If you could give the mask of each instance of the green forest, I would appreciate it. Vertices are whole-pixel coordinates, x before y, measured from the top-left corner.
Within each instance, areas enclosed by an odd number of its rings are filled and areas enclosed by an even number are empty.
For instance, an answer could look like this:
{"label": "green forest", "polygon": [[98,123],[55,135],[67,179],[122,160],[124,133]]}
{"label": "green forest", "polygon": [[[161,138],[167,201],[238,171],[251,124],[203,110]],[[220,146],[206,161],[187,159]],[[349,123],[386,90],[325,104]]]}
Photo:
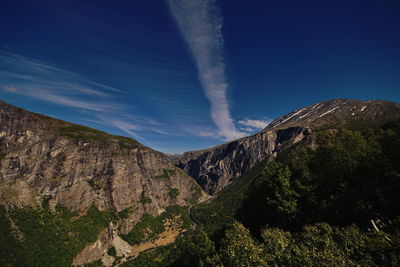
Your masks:
{"label": "green forest", "polygon": [[388,124],[381,128],[362,131],[341,128],[320,130],[277,158],[265,160],[249,171],[234,183],[221,191],[213,202],[197,204],[191,211],[191,218],[197,225],[197,229],[184,234],[174,244],[143,253],[134,260],[127,262],[124,266],[399,266],[400,260],[400,122]]}
{"label": "green forest", "polygon": [[[118,216],[111,212],[100,211],[93,206],[89,209],[85,215],[81,216],[74,212],[70,212],[65,208],[61,206],[57,206],[55,212],[51,211],[47,205],[47,201],[44,201],[42,208],[37,209],[32,207],[18,208],[7,210],[0,206],[0,266],[71,266],[74,257],[89,243],[96,241],[98,236],[103,229],[107,227],[109,222]],[[9,218],[11,218],[13,223],[18,227],[18,232],[13,231],[12,224]]]}

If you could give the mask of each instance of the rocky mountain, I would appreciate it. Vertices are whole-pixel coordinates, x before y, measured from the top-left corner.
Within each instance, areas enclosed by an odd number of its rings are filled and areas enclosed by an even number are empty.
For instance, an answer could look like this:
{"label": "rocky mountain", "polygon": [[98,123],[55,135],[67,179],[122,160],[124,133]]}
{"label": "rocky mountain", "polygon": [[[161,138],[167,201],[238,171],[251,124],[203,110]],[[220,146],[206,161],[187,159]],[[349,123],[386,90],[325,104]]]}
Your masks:
{"label": "rocky mountain", "polygon": [[[274,121],[259,133],[205,150],[188,152],[183,155],[165,155],[144,146],[131,138],[111,135],[97,130],[37,114],[0,102],[0,229],[0,265],[13,266],[63,266],[93,264],[108,266],[123,265],[133,260],[142,252],[161,246],[170,245],[168,250],[174,251],[174,240],[184,232],[189,232],[206,217],[213,221],[212,216],[220,216],[218,208],[210,214],[189,208],[196,203],[209,199],[209,195],[202,190],[199,184],[210,193],[216,193],[256,165],[269,157],[274,157],[305,139],[313,140],[313,133],[325,128],[349,127],[353,129],[380,126],[400,119],[400,104],[384,101],[360,101],[340,99],[320,103],[294,111]],[[217,198],[213,203],[221,205]],[[202,204],[195,207],[207,206]]]}
{"label": "rocky mountain", "polygon": [[310,133],[309,129],[297,127],[290,127],[292,128],[274,131],[267,131],[212,148],[207,150],[188,152],[184,153],[182,159],[179,161],[177,166],[181,168],[191,176],[195,178],[200,185],[208,192],[212,194],[217,192],[228,185],[234,180],[239,177],[247,170],[254,166],[261,160],[267,157],[275,154],[285,149],[302,140]]}
{"label": "rocky mountain", "polygon": [[367,127],[379,127],[387,122],[399,119],[400,104],[383,100],[367,101],[362,101],[347,99],[336,99],[322,102],[296,110],[271,122],[263,131],[282,129],[284,129],[295,126],[299,127],[316,129],[323,128],[334,128],[338,126],[349,127],[353,129],[361,129]]}
{"label": "rocky mountain", "polygon": [[349,127],[355,129],[365,127],[377,127],[400,118],[400,104],[387,101],[361,101],[345,99],[339,99],[323,102],[296,110],[275,120],[259,133],[205,150],[186,152],[176,165],[195,178],[202,187],[211,194],[218,192],[266,157],[273,156],[301,141],[312,132],[322,128]]}
{"label": "rocky mountain", "polygon": [[102,232],[97,242],[89,245],[74,259],[74,264],[83,264],[91,262],[107,255],[107,249],[114,247],[118,256],[122,257],[130,252],[131,246],[119,237],[128,234],[145,214],[158,217],[171,205],[185,206],[208,197],[192,178],[176,167],[167,156],[144,146],[130,138],[110,135],[100,131],[29,112],[5,103],[1,101],[0,106],[0,205],[11,211],[15,208],[32,207],[41,207],[44,203],[52,209],[63,207],[80,216],[84,215],[92,208],[117,214],[125,211],[124,218],[110,223]]}

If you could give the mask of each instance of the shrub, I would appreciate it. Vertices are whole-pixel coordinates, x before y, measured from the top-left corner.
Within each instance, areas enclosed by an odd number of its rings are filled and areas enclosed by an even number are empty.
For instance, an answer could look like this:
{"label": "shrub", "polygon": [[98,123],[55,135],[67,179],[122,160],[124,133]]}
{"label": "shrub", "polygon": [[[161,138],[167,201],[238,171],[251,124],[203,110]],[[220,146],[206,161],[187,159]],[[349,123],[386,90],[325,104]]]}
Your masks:
{"label": "shrub", "polygon": [[179,190],[176,188],[172,188],[169,192],[168,194],[172,200],[173,199],[176,198],[179,194]]}
{"label": "shrub", "polygon": [[151,176],[151,178],[156,179],[168,179],[172,176],[176,174],[176,170],[172,169],[173,170],[167,169],[163,169],[163,173],[160,175]]}

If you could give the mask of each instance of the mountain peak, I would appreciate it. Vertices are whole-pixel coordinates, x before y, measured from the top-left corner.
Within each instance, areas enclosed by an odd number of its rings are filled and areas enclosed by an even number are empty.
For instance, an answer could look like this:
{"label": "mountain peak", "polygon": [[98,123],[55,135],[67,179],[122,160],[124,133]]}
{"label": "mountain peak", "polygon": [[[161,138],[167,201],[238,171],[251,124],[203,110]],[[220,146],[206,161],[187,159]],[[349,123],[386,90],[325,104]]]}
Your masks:
{"label": "mountain peak", "polygon": [[341,98],[342,99],[337,99],[320,102],[307,107],[301,108],[294,111],[271,122],[263,131],[289,128],[290,127],[305,127],[315,129],[323,127],[339,126],[349,126],[353,128],[358,128],[362,126],[376,127],[381,125],[388,121],[395,120],[400,112],[400,104],[393,102],[382,100],[373,100],[363,101]]}

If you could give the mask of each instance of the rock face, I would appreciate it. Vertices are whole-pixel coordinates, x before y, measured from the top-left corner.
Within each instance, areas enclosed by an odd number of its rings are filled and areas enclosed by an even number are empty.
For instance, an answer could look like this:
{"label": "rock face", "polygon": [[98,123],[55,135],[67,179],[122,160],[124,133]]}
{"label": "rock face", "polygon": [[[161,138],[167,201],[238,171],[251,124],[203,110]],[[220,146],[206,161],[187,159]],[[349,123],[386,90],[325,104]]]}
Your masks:
{"label": "rock face", "polygon": [[[138,207],[141,213],[145,212],[158,214],[164,207],[175,204],[184,204],[184,198],[201,197],[194,181],[174,166],[168,157],[163,154],[150,149],[129,138],[114,136],[89,128],[57,120],[25,111],[1,102],[0,107],[0,148],[1,154],[0,187],[3,196],[7,195],[7,201],[19,204],[36,204],[46,197],[51,198],[50,203],[54,204],[58,203],[72,210],[85,211],[93,204],[100,210],[120,211],[134,205]],[[178,196],[172,199],[167,195],[171,188],[176,188],[180,191]]]}
{"label": "rock face", "polygon": [[294,111],[274,121],[258,134],[250,136],[225,144],[208,149],[199,151],[186,152],[176,165],[181,168],[191,176],[195,178],[202,187],[207,191],[212,194],[217,192],[239,177],[246,171],[254,166],[262,160],[270,156],[273,156],[300,141],[313,131],[322,128],[327,127],[350,126],[354,128],[365,126],[373,127],[382,125],[388,122],[396,120],[400,118],[400,104],[386,101],[360,101],[343,99],[339,99],[320,103]]}
{"label": "rock face", "polygon": [[190,176],[194,177],[203,188],[208,192],[212,194],[220,190],[242,175],[246,171],[257,164],[263,159],[279,152],[287,148],[300,141],[310,134],[310,129],[295,127],[283,130],[271,131],[267,131],[212,148],[208,150],[202,151],[187,152],[183,154],[183,158],[179,161],[178,166],[188,173]]}
{"label": "rock face", "polygon": [[[120,222],[116,234],[111,235],[113,240],[98,241],[103,244],[112,242],[119,233],[125,234],[130,231],[143,214],[160,215],[168,205],[187,205],[187,199],[198,201],[207,196],[194,180],[174,165],[170,159],[163,154],[150,149],[129,138],[109,135],[103,132],[36,114],[0,102],[0,204],[10,206],[39,206],[44,199],[49,200],[49,206],[53,207],[58,204],[83,214],[92,204],[100,210],[109,210],[118,212],[131,207],[134,211],[127,218]],[[170,193],[172,189],[176,192],[173,198]],[[99,244],[93,244],[103,249]],[[86,263],[83,259],[80,263]]]}

